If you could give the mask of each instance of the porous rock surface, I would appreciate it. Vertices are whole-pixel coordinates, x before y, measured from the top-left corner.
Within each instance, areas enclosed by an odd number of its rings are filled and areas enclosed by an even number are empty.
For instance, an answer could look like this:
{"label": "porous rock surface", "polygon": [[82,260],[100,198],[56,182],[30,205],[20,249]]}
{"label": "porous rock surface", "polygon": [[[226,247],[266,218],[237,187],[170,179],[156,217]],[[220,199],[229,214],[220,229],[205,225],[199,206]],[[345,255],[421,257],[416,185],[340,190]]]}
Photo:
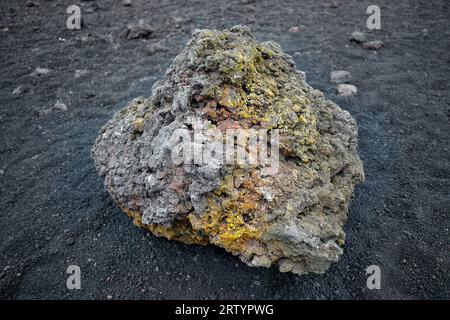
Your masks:
{"label": "porous rock surface", "polygon": [[[150,230],[156,235],[193,244],[215,244],[240,257],[242,261],[251,266],[265,266],[278,265],[280,271],[301,274],[311,272],[322,273],[342,255],[345,238],[343,229],[348,207],[355,185],[364,179],[362,164],[357,153],[357,128],[355,119],[306,83],[303,73],[296,70],[294,62],[273,42],[260,43],[253,38],[248,28],[237,26],[224,31],[198,30],[183,50],[174,60],[162,81],[155,84],[149,99],[137,98],[113,117],[102,129],[92,149],[92,155],[99,173],[105,180],[105,185],[112,198],[137,224]],[[171,138],[175,130],[182,128],[193,131],[192,119],[202,119],[200,130],[214,128],[222,131],[228,128],[279,130],[279,164],[277,174],[264,175],[258,166],[233,165],[208,161],[202,164],[174,163],[170,156],[176,142]]]}

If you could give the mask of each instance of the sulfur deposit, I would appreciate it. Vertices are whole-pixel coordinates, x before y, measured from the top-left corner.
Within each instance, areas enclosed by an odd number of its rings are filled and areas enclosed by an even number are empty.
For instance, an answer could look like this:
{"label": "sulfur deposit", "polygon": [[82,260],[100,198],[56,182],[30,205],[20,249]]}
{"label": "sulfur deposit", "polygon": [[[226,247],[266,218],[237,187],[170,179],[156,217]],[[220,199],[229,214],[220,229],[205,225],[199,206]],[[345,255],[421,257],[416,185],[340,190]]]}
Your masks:
{"label": "sulfur deposit", "polygon": [[[200,30],[195,32],[183,51],[175,58],[162,81],[155,84],[149,99],[137,98],[113,117],[102,129],[92,149],[92,157],[110,195],[122,210],[132,217],[135,224],[148,229],[156,235],[191,244],[215,244],[237,256],[248,265],[268,267],[276,264],[282,272],[307,273],[323,273],[342,253],[345,240],[344,225],[350,200],[355,186],[364,179],[362,164],[357,153],[357,128],[355,119],[306,83],[303,73],[296,70],[294,62],[273,42],[260,43],[253,38],[248,28],[238,26],[224,31]],[[277,140],[271,140],[272,156],[279,150],[275,172],[269,174],[263,170],[264,164],[227,163],[223,161],[175,162],[172,155],[179,142],[173,135],[180,129],[204,133],[207,138],[194,146],[194,152],[211,140],[208,130],[223,132],[230,129],[266,130],[272,138],[277,134]]]}

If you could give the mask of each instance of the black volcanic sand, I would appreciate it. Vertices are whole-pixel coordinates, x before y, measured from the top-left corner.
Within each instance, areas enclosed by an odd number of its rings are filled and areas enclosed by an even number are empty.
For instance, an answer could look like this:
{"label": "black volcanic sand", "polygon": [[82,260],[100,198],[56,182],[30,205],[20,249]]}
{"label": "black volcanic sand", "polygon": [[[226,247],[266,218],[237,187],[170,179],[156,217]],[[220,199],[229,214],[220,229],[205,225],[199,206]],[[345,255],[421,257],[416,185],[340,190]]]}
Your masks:
{"label": "black volcanic sand", "polygon": [[[1,146],[0,157],[0,298],[142,299],[191,298],[361,299],[450,298],[450,90],[450,11],[448,1],[377,1],[382,13],[382,30],[366,30],[366,8],[372,1],[339,1],[337,8],[326,1],[225,1],[154,1],[134,0],[128,8],[119,1],[36,1],[0,1],[0,52],[1,56],[0,113]],[[156,237],[132,225],[131,220],[112,203],[89,155],[91,147],[101,127],[133,97],[150,95],[153,82],[160,78],[196,28],[225,28],[237,24],[248,24],[258,40],[275,40],[296,60],[297,68],[306,72],[308,82],[353,115],[359,124],[359,152],[365,166],[366,182],[356,189],[346,226],[347,240],[344,256],[326,274],[301,276],[280,273],[274,268],[250,268],[220,248],[185,245]],[[329,79],[330,70],[349,70],[360,93],[354,97],[338,97]],[[127,40],[126,25],[146,17],[155,30],[149,39]],[[385,47],[375,53],[349,41],[349,34],[356,30],[367,32],[369,39],[384,41]],[[66,29],[66,7],[75,2],[81,6],[84,23],[80,32]],[[382,289],[367,290],[365,268],[373,264],[379,265],[382,272]],[[82,290],[66,289],[67,267],[72,264],[80,266],[82,274]],[[68,111],[39,112],[54,105],[58,101],[67,104]],[[50,73],[38,76],[32,74],[37,67],[52,69]],[[292,26],[300,26],[300,32],[288,32]],[[87,70],[81,76],[75,77],[76,70]]]}

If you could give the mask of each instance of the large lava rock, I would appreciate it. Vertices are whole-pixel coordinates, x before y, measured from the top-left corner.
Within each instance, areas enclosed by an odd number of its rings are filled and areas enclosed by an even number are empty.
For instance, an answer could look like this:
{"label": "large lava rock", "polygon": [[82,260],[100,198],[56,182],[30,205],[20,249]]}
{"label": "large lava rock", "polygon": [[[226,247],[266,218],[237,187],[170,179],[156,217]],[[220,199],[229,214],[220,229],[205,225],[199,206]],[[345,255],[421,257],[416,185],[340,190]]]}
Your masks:
{"label": "large lava rock", "polygon": [[[311,272],[322,273],[342,255],[345,238],[343,228],[348,207],[355,185],[364,179],[362,164],[357,153],[357,130],[355,119],[306,83],[302,72],[296,71],[294,62],[273,42],[258,43],[246,27],[237,26],[225,31],[200,30],[195,32],[192,39],[174,60],[163,81],[155,84],[150,99],[137,98],[112,118],[103,128],[92,149],[92,156],[112,198],[138,225],[150,230],[156,235],[192,244],[215,244],[238,256],[248,265],[267,267],[275,263],[282,272],[306,273]],[[268,163],[247,164],[219,161],[175,162],[173,155],[177,146],[180,155],[188,155],[187,149],[179,148],[181,139],[173,138],[178,129],[203,133],[212,129],[224,132],[229,128],[267,130],[271,138],[267,156],[272,156],[279,149],[278,161],[275,172],[263,172]],[[198,148],[213,140],[206,134],[207,139],[192,148]],[[278,139],[272,141],[276,130]]]}

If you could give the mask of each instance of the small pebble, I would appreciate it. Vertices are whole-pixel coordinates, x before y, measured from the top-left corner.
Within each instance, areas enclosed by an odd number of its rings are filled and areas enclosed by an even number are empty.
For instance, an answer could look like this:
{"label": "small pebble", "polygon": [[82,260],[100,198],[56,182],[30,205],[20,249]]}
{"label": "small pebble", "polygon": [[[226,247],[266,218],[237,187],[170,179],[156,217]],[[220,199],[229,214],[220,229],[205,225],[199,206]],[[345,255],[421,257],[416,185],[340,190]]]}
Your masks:
{"label": "small pebble", "polygon": [[337,85],[337,94],[341,96],[353,96],[357,94],[357,87],[351,84],[346,84],[342,83]]}
{"label": "small pebble", "polygon": [[52,108],[53,110],[60,111],[67,111],[68,109],[66,105],[67,104],[62,103],[58,101],[57,101],[53,107]]}
{"label": "small pebble", "polygon": [[26,7],[35,7],[39,6],[39,4],[33,1],[27,1],[25,4]]}
{"label": "small pebble", "polygon": [[32,75],[37,76],[45,75],[50,73],[51,70],[47,68],[37,67],[32,74]]}
{"label": "small pebble", "polygon": [[75,76],[75,78],[79,78],[84,75],[88,73],[88,71],[84,69],[80,70],[75,70],[74,78]]}
{"label": "small pebble", "polygon": [[66,244],[70,246],[72,246],[75,242],[75,238],[72,236],[68,237],[66,240]]}
{"label": "small pebble", "polygon": [[329,8],[337,8],[338,6],[338,2],[335,0],[333,0],[331,1],[329,6],[331,7]]}
{"label": "small pebble", "polygon": [[168,48],[159,43],[154,43],[156,44],[152,44],[147,47],[147,53],[150,55],[152,55],[158,52],[166,51],[167,49]]}
{"label": "small pebble", "polygon": [[289,30],[290,33],[299,33],[300,31],[300,27],[298,26],[292,26]]}
{"label": "small pebble", "polygon": [[155,31],[153,27],[144,19],[140,19],[137,23],[132,23],[127,25],[127,31],[126,35],[127,39],[132,39],[149,38],[154,32]]}
{"label": "small pebble", "polygon": [[55,111],[62,111],[64,112],[68,110],[67,106],[65,104],[58,101],[57,101],[54,106],[38,111],[38,115],[41,116],[46,116]]}
{"label": "small pebble", "polygon": [[23,86],[19,85],[21,86],[19,86],[13,90],[12,94],[15,95],[20,95],[23,91]]}
{"label": "small pebble", "polygon": [[384,45],[385,44],[381,41],[379,40],[376,40],[372,41],[364,42],[362,45],[363,48],[373,50],[377,50],[381,49]]}
{"label": "small pebble", "polygon": [[350,40],[355,42],[358,43],[362,43],[366,41],[366,37],[364,33],[357,31],[355,31],[351,34],[350,39]]}
{"label": "small pebble", "polygon": [[344,83],[350,81],[352,77],[350,72],[349,72],[345,70],[335,70],[330,73],[330,82],[335,84]]}

